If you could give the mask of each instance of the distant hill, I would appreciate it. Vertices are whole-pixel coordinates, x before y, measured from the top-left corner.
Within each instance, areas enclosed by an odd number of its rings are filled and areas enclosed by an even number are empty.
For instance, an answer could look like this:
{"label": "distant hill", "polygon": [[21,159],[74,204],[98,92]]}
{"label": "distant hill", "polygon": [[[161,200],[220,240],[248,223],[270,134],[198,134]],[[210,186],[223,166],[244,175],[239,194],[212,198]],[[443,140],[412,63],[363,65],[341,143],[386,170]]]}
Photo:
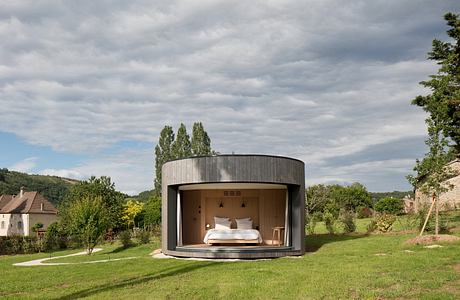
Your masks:
{"label": "distant hill", "polygon": [[51,202],[56,205],[62,201],[68,192],[71,186],[79,182],[78,180],[63,178],[55,176],[39,175],[31,175],[24,173],[13,171],[12,172],[5,168],[0,169],[0,194],[18,194],[22,185],[26,191],[38,191]]}
{"label": "distant hill", "polygon": [[410,195],[413,199],[414,195],[414,192],[412,191],[395,191],[391,192],[371,192],[371,195],[374,203],[375,203],[382,198],[389,197],[391,197],[399,199],[403,199],[406,195]]}
{"label": "distant hill", "polygon": [[137,195],[133,196],[130,196],[129,199],[134,199],[141,202],[146,203],[154,194],[154,190],[147,190],[142,192]]}

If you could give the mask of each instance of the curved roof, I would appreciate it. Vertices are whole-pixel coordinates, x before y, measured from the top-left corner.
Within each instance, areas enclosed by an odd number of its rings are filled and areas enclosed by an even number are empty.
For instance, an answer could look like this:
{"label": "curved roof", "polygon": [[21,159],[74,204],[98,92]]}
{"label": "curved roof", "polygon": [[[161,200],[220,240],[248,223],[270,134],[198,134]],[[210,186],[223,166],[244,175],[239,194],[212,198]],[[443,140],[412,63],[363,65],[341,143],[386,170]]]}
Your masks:
{"label": "curved roof", "polygon": [[288,184],[303,186],[305,183],[305,166],[303,162],[299,160],[286,157],[265,155],[245,155],[240,154],[236,155],[225,155],[194,157],[171,161],[164,164],[162,170],[162,178],[163,188],[169,185],[175,185],[205,183],[213,183],[226,182]]}

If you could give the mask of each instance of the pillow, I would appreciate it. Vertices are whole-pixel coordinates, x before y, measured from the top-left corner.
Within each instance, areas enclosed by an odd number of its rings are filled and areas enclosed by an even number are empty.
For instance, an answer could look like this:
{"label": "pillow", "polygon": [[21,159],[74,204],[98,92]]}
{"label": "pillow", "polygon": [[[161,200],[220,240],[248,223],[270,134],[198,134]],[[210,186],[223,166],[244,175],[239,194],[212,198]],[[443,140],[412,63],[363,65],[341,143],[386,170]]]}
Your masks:
{"label": "pillow", "polygon": [[237,227],[237,229],[253,229],[253,221],[249,219],[251,218],[248,218],[244,219],[236,219]]}
{"label": "pillow", "polygon": [[215,223],[215,229],[222,230],[230,230],[231,222],[228,218],[224,218],[214,217]]}
{"label": "pillow", "polygon": [[224,217],[214,217],[215,222],[222,221],[230,221],[230,218]]}

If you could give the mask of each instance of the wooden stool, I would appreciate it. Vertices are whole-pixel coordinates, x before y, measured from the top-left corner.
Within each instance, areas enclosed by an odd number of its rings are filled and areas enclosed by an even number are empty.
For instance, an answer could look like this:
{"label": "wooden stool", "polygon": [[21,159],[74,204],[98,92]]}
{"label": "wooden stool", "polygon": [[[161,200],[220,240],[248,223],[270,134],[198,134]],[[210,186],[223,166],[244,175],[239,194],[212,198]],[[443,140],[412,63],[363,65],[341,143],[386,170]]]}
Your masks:
{"label": "wooden stool", "polygon": [[277,238],[278,246],[280,246],[281,242],[281,232],[286,228],[282,227],[273,227],[272,230],[273,230],[272,233],[272,245],[274,244],[275,234],[277,234]]}

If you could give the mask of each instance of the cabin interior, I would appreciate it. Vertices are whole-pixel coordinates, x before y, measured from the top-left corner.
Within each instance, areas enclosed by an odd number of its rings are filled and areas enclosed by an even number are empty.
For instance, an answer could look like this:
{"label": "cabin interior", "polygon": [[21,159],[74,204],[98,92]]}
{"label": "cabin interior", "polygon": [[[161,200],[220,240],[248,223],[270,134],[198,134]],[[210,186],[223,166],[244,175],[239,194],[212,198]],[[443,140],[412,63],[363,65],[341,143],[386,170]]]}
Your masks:
{"label": "cabin interior", "polygon": [[[280,185],[258,184],[205,184],[201,185],[181,186],[178,201],[178,246],[209,247],[229,246],[239,247],[289,246],[289,235],[288,222],[289,218],[288,191],[286,186]],[[263,242],[258,244],[247,244],[241,243],[237,244],[207,245],[204,240],[207,230],[214,228],[214,217],[228,218],[232,220],[231,229],[237,229],[235,219],[251,218],[253,222],[253,228],[260,232]],[[275,227],[282,227],[279,240],[277,232],[273,233]]]}

